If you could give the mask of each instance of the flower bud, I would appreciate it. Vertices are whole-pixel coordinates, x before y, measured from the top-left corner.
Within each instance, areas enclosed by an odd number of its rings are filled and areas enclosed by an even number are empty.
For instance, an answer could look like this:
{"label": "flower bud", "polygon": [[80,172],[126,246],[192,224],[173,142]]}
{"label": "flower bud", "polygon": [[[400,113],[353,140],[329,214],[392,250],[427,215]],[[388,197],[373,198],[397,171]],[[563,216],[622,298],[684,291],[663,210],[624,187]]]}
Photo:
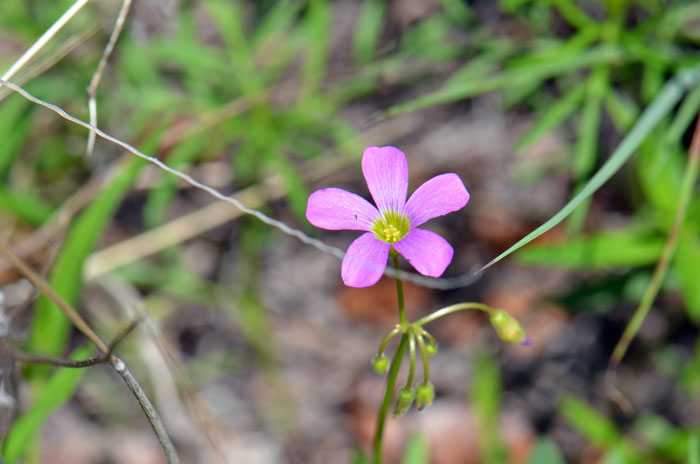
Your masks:
{"label": "flower bud", "polygon": [[416,405],[417,409],[421,410],[425,407],[431,405],[434,399],[435,395],[434,386],[430,383],[424,383],[419,385],[416,391]]}
{"label": "flower bud", "polygon": [[437,352],[438,348],[437,349],[437,344],[431,343],[427,343],[425,346],[426,353],[429,355],[433,355]]}
{"label": "flower bud", "polygon": [[518,320],[506,312],[499,309],[494,312],[490,317],[490,321],[499,337],[503,340],[510,343],[517,343],[530,344],[531,340],[526,335],[524,330]]}
{"label": "flower bud", "polygon": [[372,365],[375,371],[379,374],[383,374],[388,370],[390,363],[389,359],[385,355],[381,354],[376,356],[372,359]]}
{"label": "flower bud", "polygon": [[416,396],[416,392],[414,388],[404,386],[398,390],[396,403],[394,411],[394,416],[399,416],[404,414],[411,406]]}

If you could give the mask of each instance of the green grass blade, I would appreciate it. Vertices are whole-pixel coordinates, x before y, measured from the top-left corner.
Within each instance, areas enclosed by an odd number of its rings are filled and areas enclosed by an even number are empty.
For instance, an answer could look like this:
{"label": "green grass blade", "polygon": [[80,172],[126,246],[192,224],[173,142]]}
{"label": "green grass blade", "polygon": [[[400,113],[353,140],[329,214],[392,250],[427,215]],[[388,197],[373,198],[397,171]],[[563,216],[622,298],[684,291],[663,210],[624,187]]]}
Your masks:
{"label": "green grass blade", "polygon": [[620,132],[625,132],[630,128],[639,115],[639,110],[635,104],[629,99],[619,95],[615,88],[609,85],[608,90],[604,98],[604,104],[606,109],[611,117],[616,129]]}
{"label": "green grass blade", "polygon": [[[54,290],[72,305],[76,304],[81,286],[83,264],[88,255],[94,248],[103,230],[112,216],[113,212],[133,182],[141,167],[145,162],[139,159],[133,159],[113,180],[109,187],[100,194],[73,224],[51,272],[49,281]],[[62,355],[66,345],[71,326],[67,318],[47,296],[41,296],[38,301],[29,339],[29,347],[32,352],[56,356]]]}
{"label": "green grass blade", "polygon": [[[581,115],[577,140],[572,169],[577,183],[576,192],[579,192],[595,165],[598,145],[602,100],[608,86],[609,75],[608,66],[598,66],[592,73],[587,82],[587,97]],[[572,213],[567,226],[567,232],[576,234],[581,231],[585,220],[590,199],[581,203]]]}
{"label": "green grass blade", "polygon": [[401,464],[429,464],[429,452],[427,440],[421,434],[414,434],[409,440],[404,451],[403,456],[401,460]]}
{"label": "green grass blade", "polygon": [[5,179],[6,176],[25,140],[29,135],[33,120],[29,102],[17,96],[9,96],[6,101],[0,101],[0,142],[0,179]]}
{"label": "green grass blade", "polygon": [[[35,404],[16,419],[3,445],[3,462],[11,464],[17,461],[28,449],[33,442],[34,437],[51,413],[70,399],[75,389],[85,373],[85,369],[59,368],[48,381],[44,390]],[[83,359],[88,357],[94,349],[89,343],[76,350],[71,359]]]}
{"label": "green grass blade", "polygon": [[582,401],[572,396],[565,396],[558,405],[558,410],[571,425],[583,436],[592,443],[600,447],[611,447],[619,443],[622,438],[621,434],[613,422],[604,415],[591,407]]}
{"label": "green grass blade", "polygon": [[679,144],[683,135],[697,115],[700,107],[700,86],[697,86],[687,95],[680,106],[679,110],[668,131],[666,140],[669,145],[674,145]]}
{"label": "green grass blade", "polygon": [[595,175],[591,178],[576,196],[571,200],[554,216],[492,260],[479,270],[483,271],[554,227],[567,217],[579,205],[596,191],[615,174],[630,157],[661,119],[666,116],[680,99],[688,88],[694,87],[700,80],[700,65],[696,67],[682,71],[667,83],[652,103],[648,106],[635,125],[611,156]]}
{"label": "green grass blade", "polygon": [[700,464],[700,440],[697,433],[694,433],[691,437],[688,444],[688,461],[687,459],[688,464]]}
{"label": "green grass blade", "polygon": [[499,429],[501,385],[499,366],[492,356],[487,354],[482,354],[477,360],[472,384],[471,399],[471,404],[475,411],[479,434],[478,438],[481,458],[483,462],[496,463],[502,463],[507,462],[507,453]]}
{"label": "green grass blade", "polygon": [[528,67],[519,67],[507,70],[495,76],[485,79],[469,80],[447,86],[435,92],[414,100],[391,107],[386,112],[389,117],[437,105],[449,103],[497,90],[506,86],[526,84],[532,80],[549,78],[594,65],[608,63],[620,60],[622,56],[618,47],[605,45],[579,54],[573,54],[564,58],[540,63],[535,63]]}
{"label": "green grass blade", "polygon": [[519,140],[516,144],[516,150],[524,150],[529,147],[545,134],[560,125],[573,114],[582,102],[586,92],[586,83],[582,82],[556,101],[539,117],[537,121]]}
{"label": "green grass blade", "polygon": [[545,438],[539,440],[535,446],[528,460],[528,464],[565,464],[565,461],[555,443],[553,443],[549,438]]}
{"label": "green grass blade", "polygon": [[574,238],[561,243],[534,244],[518,251],[515,255],[515,259],[520,264],[563,268],[570,269],[603,269],[640,266],[652,264],[658,260],[664,245],[664,237],[655,235],[649,235],[648,231],[630,228],[601,233],[586,237]]}
{"label": "green grass blade", "polygon": [[691,227],[686,227],[681,236],[678,243],[678,248],[674,257],[673,268],[685,303],[690,317],[694,322],[700,322],[700,287],[698,279],[700,275],[700,240],[697,235],[697,231],[693,231]]}
{"label": "green grass blade", "polygon": [[40,197],[33,194],[12,189],[0,185],[0,209],[4,209],[10,211],[17,217],[31,225],[38,226],[47,220],[53,212],[54,208],[48,204]]}
{"label": "green grass blade", "polygon": [[355,28],[353,44],[353,53],[356,63],[360,64],[365,63],[371,60],[377,47],[382,30],[386,14],[386,2],[383,0],[365,0],[362,5],[358,19]]}

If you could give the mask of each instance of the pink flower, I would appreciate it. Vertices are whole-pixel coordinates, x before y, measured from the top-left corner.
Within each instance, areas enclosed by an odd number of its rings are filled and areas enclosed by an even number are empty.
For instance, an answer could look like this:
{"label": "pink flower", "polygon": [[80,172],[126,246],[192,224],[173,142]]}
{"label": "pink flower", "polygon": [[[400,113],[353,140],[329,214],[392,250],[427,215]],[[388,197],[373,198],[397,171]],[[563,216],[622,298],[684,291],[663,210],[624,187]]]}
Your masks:
{"label": "pink flower", "polygon": [[435,277],[441,276],[451,261],[454,253],[452,247],[440,235],[417,227],[431,219],[461,209],[469,201],[469,194],[458,175],[451,173],[439,175],[425,182],[406,201],[408,186],[408,168],[405,153],[392,146],[380,147],[370,146],[363,152],[362,171],[377,208],[358,195],[339,188],[329,188],[316,191],[309,197],[306,216],[310,223],[317,227],[332,230],[359,230],[366,231],[350,245],[342,262],[341,273],[344,284],[351,287],[369,287],[382,277],[391,248],[406,258],[417,271],[426,276]]}

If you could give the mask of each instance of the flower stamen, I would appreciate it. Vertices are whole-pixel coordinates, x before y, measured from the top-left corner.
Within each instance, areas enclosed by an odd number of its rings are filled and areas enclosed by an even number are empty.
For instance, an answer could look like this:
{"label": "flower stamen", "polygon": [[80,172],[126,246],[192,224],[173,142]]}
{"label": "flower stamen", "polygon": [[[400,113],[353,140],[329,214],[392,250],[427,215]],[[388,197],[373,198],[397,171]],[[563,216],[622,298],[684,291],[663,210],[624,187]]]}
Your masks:
{"label": "flower stamen", "polygon": [[377,239],[392,244],[397,242],[406,236],[410,230],[410,223],[407,217],[404,215],[395,211],[386,211],[372,223],[371,229]]}

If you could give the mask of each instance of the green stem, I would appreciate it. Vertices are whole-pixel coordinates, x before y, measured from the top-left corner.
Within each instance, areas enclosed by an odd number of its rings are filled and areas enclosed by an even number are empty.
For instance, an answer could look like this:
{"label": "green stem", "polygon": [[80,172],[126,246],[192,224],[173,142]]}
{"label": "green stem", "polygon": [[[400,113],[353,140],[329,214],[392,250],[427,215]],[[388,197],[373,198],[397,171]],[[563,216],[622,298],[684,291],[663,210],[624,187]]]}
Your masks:
{"label": "green stem", "polygon": [[377,422],[373,445],[374,457],[373,464],[382,464],[382,448],[384,427],[388,411],[392,401],[397,377],[402,360],[408,342],[409,334],[403,333],[395,354],[392,360],[387,379],[386,388],[383,401],[379,410],[377,418]]}
{"label": "green stem", "polygon": [[429,339],[432,344],[436,347],[437,347],[437,341],[434,336],[421,327],[417,326],[414,323],[414,327],[419,334]]}
{"label": "green stem", "polygon": [[461,303],[449,306],[448,306],[432,313],[429,315],[424,317],[413,323],[414,326],[419,327],[435,320],[439,318],[458,311],[465,310],[478,310],[483,311],[491,315],[494,311],[494,309],[482,303]]}
{"label": "green stem", "polygon": [[428,384],[430,375],[428,355],[426,349],[425,343],[422,335],[416,335],[416,337],[421,355],[423,364],[424,378],[423,384]]}
{"label": "green stem", "polygon": [[378,355],[382,355],[386,347],[386,346],[393,337],[398,334],[401,330],[399,327],[396,327],[384,338],[379,347],[378,351]]}
{"label": "green stem", "polygon": [[[398,299],[398,304],[400,325],[404,327],[407,325],[407,321],[405,311],[404,297],[403,288],[403,284],[400,278],[396,278],[396,284]],[[399,263],[398,254],[394,252],[392,255],[394,267],[398,272],[400,270]]]}
{"label": "green stem", "polygon": [[409,329],[409,371],[406,383],[406,387],[409,388],[412,386],[415,373],[416,343],[415,338],[416,338],[415,334],[413,330]]}
{"label": "green stem", "polygon": [[615,348],[610,361],[609,371],[615,370],[625,354],[631,342],[637,334],[649,311],[653,302],[661,287],[676,247],[679,235],[684,223],[689,204],[700,168],[700,117],[699,115],[691,145],[688,163],[682,183],[681,193],[674,220],[659,260],[654,270],[652,279],[643,296],[632,318]]}

